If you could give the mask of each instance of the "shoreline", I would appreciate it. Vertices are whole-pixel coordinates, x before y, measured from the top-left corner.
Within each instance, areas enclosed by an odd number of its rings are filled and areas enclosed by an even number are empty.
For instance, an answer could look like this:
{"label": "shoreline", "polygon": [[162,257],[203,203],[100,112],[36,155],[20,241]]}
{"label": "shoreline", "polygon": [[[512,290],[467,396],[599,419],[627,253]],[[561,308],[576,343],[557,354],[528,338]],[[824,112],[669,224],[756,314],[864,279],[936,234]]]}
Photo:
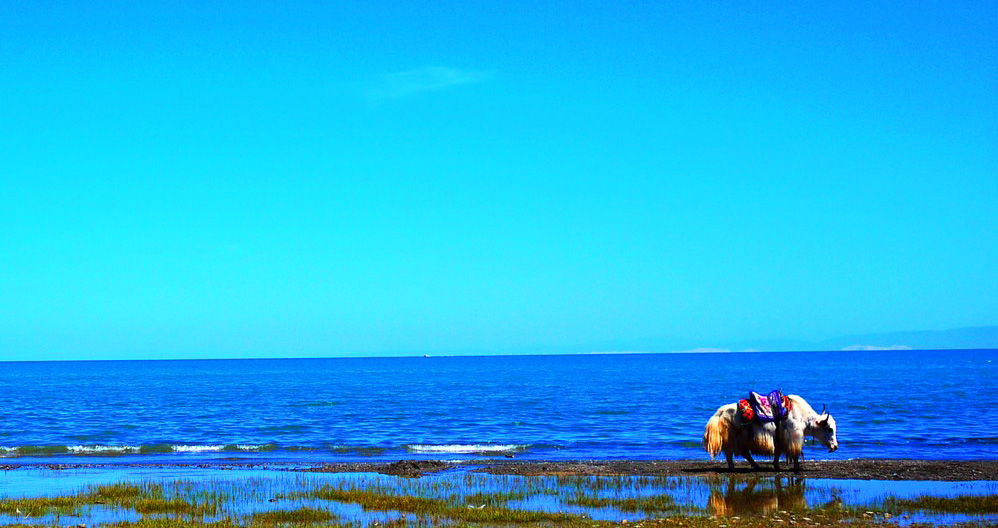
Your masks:
{"label": "shoreline", "polygon": [[820,479],[847,479],[880,481],[998,481],[998,460],[926,460],[904,459],[864,459],[825,461],[805,461],[799,474],[787,469],[775,472],[769,463],[761,463],[761,470],[752,470],[747,463],[736,464],[735,469],[729,472],[724,461],[690,460],[587,460],[565,461],[523,460],[469,460],[460,462],[418,459],[403,459],[390,462],[334,462],[320,463],[264,462],[241,459],[198,462],[152,463],[73,463],[33,462],[0,464],[0,470],[11,471],[38,469],[61,470],[143,469],[191,468],[196,469],[264,469],[294,472],[355,473],[371,472],[408,477],[414,477],[446,470],[461,470],[500,475],[543,476],[681,476],[704,477],[727,476],[752,477],[790,477]]}
{"label": "shoreline", "polygon": [[497,462],[483,470],[492,474],[601,476],[631,475],[650,476],[746,476],[770,476],[827,479],[881,480],[888,481],[968,481],[979,480],[998,481],[998,460],[922,460],[900,459],[856,459],[831,461],[806,461],[802,463],[802,472],[796,473],[788,468],[790,464],[784,463],[782,471],[775,471],[770,463],[760,462],[761,468],[755,471],[746,463],[736,464],[734,470],[728,470],[725,461],[663,460],[639,461],[605,461],[514,463]]}

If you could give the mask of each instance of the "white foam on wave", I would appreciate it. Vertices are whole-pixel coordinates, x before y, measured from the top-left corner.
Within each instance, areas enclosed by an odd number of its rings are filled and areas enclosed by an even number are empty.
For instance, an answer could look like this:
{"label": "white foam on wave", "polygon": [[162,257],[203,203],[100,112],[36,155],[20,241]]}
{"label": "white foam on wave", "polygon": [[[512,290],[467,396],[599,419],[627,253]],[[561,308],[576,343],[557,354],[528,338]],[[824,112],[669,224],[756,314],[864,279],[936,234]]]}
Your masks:
{"label": "white foam on wave", "polygon": [[524,449],[529,446],[524,445],[510,444],[501,445],[487,444],[449,444],[447,445],[410,445],[406,448],[412,452],[421,453],[441,453],[464,454],[491,452],[509,452]]}
{"label": "white foam on wave", "polygon": [[175,445],[171,446],[174,452],[185,453],[216,452],[227,451],[262,451],[274,448],[273,444],[225,444],[221,445]]}
{"label": "white foam on wave", "polygon": [[[27,455],[40,456],[64,454],[84,455],[93,454],[138,454],[145,453],[154,454],[163,452],[158,449],[159,445],[145,446],[115,445],[101,445],[33,446],[0,446],[0,456],[22,456]],[[184,453],[207,453],[229,451],[244,451],[251,452],[268,450],[274,446],[270,444],[257,445],[251,444],[181,445],[161,445],[165,452]]]}
{"label": "white foam on wave", "polygon": [[66,446],[69,452],[75,454],[98,453],[131,453],[140,451],[140,447],[136,446],[123,446],[101,445],[72,445],[70,446]]}
{"label": "white foam on wave", "polygon": [[246,451],[255,451],[264,450],[269,448],[273,448],[273,444],[254,445],[248,444],[236,444],[235,447],[236,449]]}
{"label": "white foam on wave", "polygon": [[137,446],[107,445],[66,445],[64,446],[54,445],[48,446],[0,446],[0,456],[43,456],[65,454],[87,455],[88,454],[118,454],[139,453],[141,448]]}
{"label": "white foam on wave", "polygon": [[216,452],[222,452],[226,445],[173,445],[172,448],[173,452],[186,453]]}

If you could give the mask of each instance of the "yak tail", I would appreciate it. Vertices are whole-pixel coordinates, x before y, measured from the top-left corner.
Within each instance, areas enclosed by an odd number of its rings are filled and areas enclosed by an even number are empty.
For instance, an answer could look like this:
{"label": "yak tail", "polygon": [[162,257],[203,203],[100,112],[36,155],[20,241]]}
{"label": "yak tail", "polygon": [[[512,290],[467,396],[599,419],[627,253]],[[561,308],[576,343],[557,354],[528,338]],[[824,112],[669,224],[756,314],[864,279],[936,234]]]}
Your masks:
{"label": "yak tail", "polygon": [[703,446],[712,459],[721,451],[728,434],[728,422],[724,419],[723,414],[719,412],[710,418],[705,427],[703,438]]}

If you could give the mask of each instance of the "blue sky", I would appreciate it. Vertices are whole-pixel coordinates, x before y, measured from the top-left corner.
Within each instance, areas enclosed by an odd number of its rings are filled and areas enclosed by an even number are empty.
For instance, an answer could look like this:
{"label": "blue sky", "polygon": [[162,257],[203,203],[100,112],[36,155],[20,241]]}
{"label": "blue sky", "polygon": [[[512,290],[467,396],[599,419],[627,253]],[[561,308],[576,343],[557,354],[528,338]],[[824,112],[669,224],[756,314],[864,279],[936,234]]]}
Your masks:
{"label": "blue sky", "polygon": [[780,4],[543,3],[333,2],[61,3],[12,1],[0,8],[0,359],[256,357],[681,349],[760,339],[820,340],[841,335],[998,324],[998,5],[991,2]]}

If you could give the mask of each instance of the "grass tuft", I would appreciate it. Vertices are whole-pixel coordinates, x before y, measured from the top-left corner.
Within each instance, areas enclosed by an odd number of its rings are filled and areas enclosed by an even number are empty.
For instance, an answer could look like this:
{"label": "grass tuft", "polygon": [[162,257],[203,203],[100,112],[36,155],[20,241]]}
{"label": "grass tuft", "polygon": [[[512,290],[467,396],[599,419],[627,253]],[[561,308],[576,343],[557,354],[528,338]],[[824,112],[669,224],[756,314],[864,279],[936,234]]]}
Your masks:
{"label": "grass tuft", "polygon": [[305,492],[298,492],[289,494],[281,498],[295,499],[300,498],[316,499],[339,502],[356,503],[362,506],[365,510],[386,511],[396,511],[420,514],[430,513],[439,510],[442,500],[410,496],[393,495],[371,491],[348,489],[340,489],[325,485],[320,488]]}
{"label": "grass tuft", "polygon": [[452,500],[401,495],[374,491],[337,488],[327,485],[310,491],[289,494],[279,498],[296,499],[316,499],[359,504],[365,510],[402,512],[430,518],[475,523],[528,523],[581,521],[587,518],[580,515],[518,510],[494,506],[478,508]]}
{"label": "grass tuft", "polygon": [[84,504],[77,497],[52,497],[30,498],[6,499],[0,500],[0,513],[11,516],[32,517],[40,517],[54,513],[74,513]]}
{"label": "grass tuft", "polygon": [[885,508],[900,512],[929,511],[953,513],[984,514],[998,513],[998,495],[986,495],[982,496],[970,495],[962,495],[955,497],[936,497],[923,495],[912,499],[889,498],[884,501]]}
{"label": "grass tuft", "polygon": [[138,484],[130,483],[116,483],[91,487],[80,493],[71,496],[6,499],[0,499],[0,513],[14,516],[31,517],[43,517],[49,515],[77,515],[84,507],[94,505],[106,505],[122,509],[131,509],[140,514],[159,514],[214,515],[217,511],[217,504],[212,502],[190,502],[177,497],[167,498],[162,485],[147,483]]}
{"label": "grass tuft", "polygon": [[658,495],[643,497],[613,498],[596,497],[579,494],[565,501],[567,504],[589,508],[613,508],[623,512],[634,513],[638,512],[649,513],[677,511],[679,509],[670,495]]}
{"label": "grass tuft", "polygon": [[251,516],[251,523],[256,524],[311,524],[328,522],[336,517],[327,510],[303,507],[293,510],[276,510],[256,513]]}

